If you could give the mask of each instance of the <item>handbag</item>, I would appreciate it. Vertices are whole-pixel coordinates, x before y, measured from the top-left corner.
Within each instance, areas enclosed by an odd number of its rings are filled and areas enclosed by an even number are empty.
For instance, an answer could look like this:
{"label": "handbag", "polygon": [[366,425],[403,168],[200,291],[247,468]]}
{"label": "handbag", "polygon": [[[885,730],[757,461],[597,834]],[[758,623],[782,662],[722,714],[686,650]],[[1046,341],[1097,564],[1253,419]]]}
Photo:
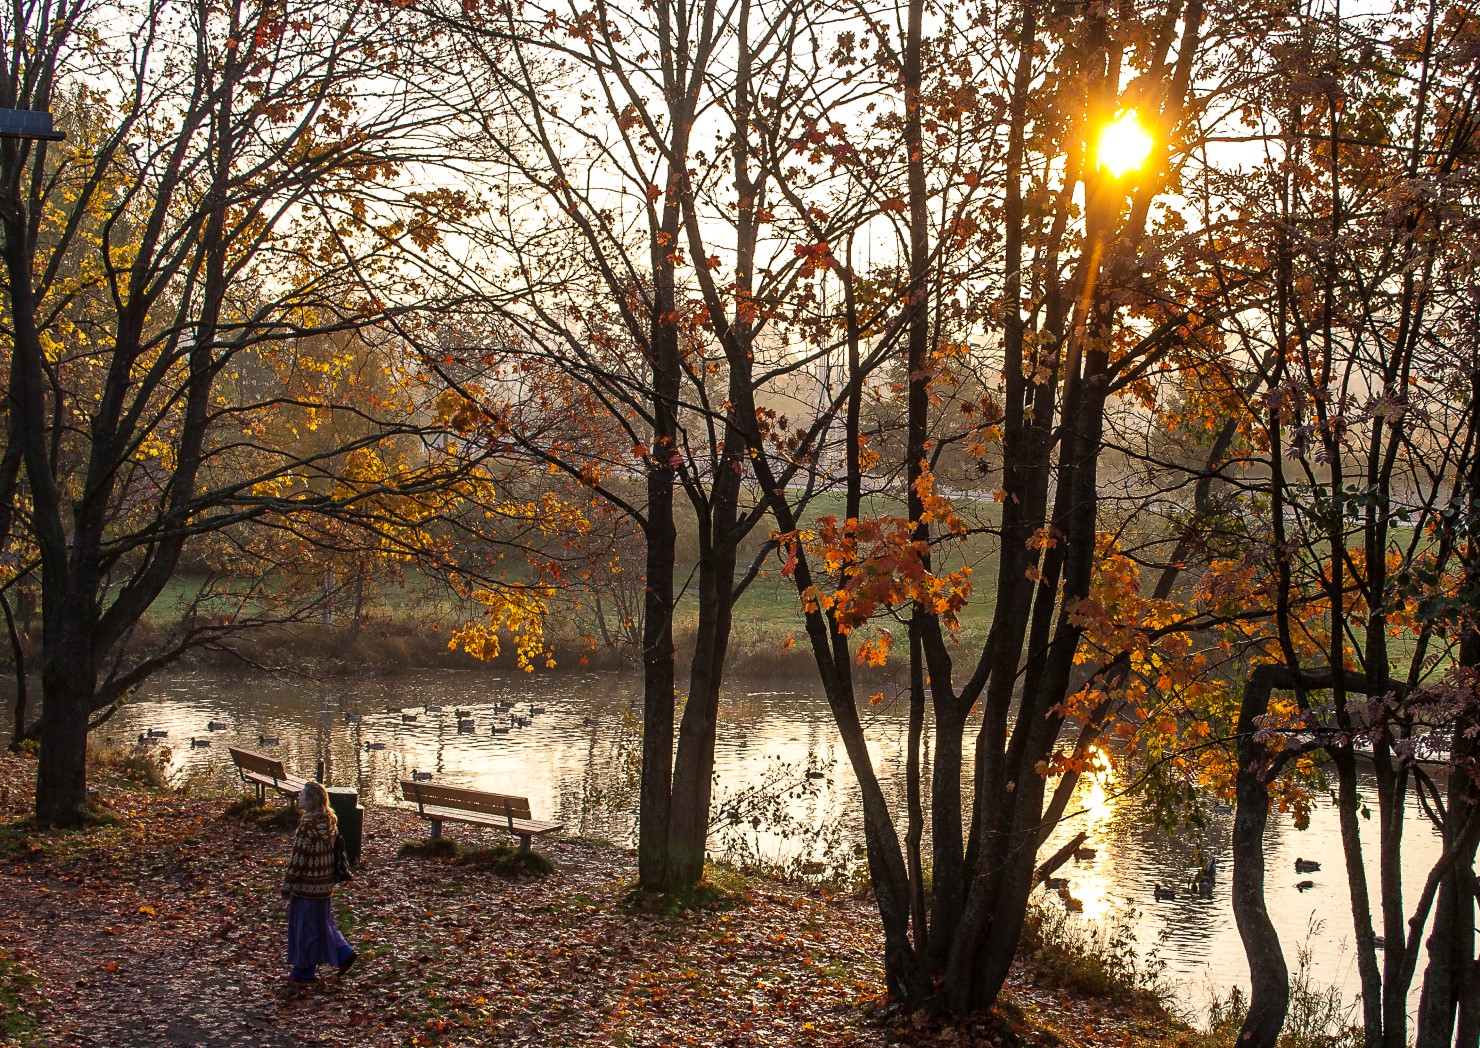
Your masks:
{"label": "handbag", "polygon": [[348,861],[346,845],[341,834],[336,833],[334,844],[334,878],[336,883],[353,882],[355,878]]}

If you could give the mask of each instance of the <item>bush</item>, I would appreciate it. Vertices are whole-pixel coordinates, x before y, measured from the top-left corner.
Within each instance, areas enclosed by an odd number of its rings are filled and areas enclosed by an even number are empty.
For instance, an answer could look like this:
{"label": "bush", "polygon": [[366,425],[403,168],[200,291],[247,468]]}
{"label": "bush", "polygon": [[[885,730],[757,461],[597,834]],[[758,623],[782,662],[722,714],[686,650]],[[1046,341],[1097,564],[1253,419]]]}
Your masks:
{"label": "bush", "polygon": [[118,747],[95,744],[89,741],[87,762],[95,771],[153,788],[164,788],[168,786],[171,751],[167,748],[149,749],[141,747]]}
{"label": "bush", "polygon": [[[1312,951],[1310,942],[1320,933],[1323,921],[1312,920],[1308,926],[1305,940],[1297,949],[1297,966],[1290,976],[1290,999],[1284,1027],[1277,1042],[1277,1048],[1360,1048],[1364,1041],[1363,1030],[1354,1021],[1358,1002],[1345,1002],[1339,987],[1316,984],[1311,977]],[[1213,994],[1204,1032],[1181,1036],[1173,1042],[1174,1048],[1235,1048],[1238,1032],[1248,1013],[1248,1001],[1241,990],[1235,986],[1226,996]]]}
{"label": "bush", "polygon": [[226,807],[222,817],[234,818],[250,823],[260,829],[271,831],[278,830],[294,830],[298,825],[300,814],[297,808],[287,805],[271,807],[250,794],[243,794]]}
{"label": "bush", "polygon": [[456,841],[445,836],[416,841],[408,841],[402,844],[398,854],[404,857],[431,858],[454,858],[458,853],[459,849]]}
{"label": "bush", "polygon": [[503,877],[544,877],[554,872],[554,865],[548,857],[534,850],[522,851],[510,844],[503,843],[488,847],[477,847],[464,851],[455,858],[456,864],[486,868]]}
{"label": "bush", "polygon": [[1160,984],[1162,968],[1154,953],[1146,961],[1136,957],[1133,911],[1122,912],[1106,925],[1089,926],[1055,906],[1031,905],[1019,947],[1018,958],[1038,981],[1093,997],[1133,999],[1144,1005],[1160,1006],[1162,994]]}

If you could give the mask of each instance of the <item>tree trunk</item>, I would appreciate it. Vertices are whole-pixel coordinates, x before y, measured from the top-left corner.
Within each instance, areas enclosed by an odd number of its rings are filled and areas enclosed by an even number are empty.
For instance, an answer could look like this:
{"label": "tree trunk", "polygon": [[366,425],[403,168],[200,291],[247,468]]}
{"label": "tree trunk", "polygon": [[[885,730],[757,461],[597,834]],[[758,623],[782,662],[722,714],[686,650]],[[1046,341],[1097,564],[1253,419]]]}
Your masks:
{"label": "tree trunk", "polygon": [[1287,1013],[1289,993],[1288,970],[1276,932],[1265,904],[1265,863],[1263,839],[1268,817],[1269,795],[1265,777],[1268,760],[1264,746],[1256,740],[1257,720],[1267,712],[1274,673],[1284,667],[1257,666],[1246,683],[1238,728],[1238,767],[1236,775],[1236,810],[1232,842],[1233,856],[1232,899],[1236,923],[1245,948],[1251,976],[1251,990],[1248,1014],[1236,1040],[1240,1048],[1274,1048]]}
{"label": "tree trunk", "polygon": [[77,824],[86,809],[86,749],[89,717],[97,679],[85,641],[79,638],[56,646],[56,655],[42,671],[42,711],[37,783],[35,799],[35,819],[39,826],[63,826]]}
{"label": "tree trunk", "polygon": [[21,742],[27,737],[26,724],[28,701],[28,684],[25,647],[21,636],[17,628],[10,604],[4,595],[0,593],[0,606],[3,610],[15,665],[16,694],[14,704],[12,738],[9,748],[12,752],[18,752]]}

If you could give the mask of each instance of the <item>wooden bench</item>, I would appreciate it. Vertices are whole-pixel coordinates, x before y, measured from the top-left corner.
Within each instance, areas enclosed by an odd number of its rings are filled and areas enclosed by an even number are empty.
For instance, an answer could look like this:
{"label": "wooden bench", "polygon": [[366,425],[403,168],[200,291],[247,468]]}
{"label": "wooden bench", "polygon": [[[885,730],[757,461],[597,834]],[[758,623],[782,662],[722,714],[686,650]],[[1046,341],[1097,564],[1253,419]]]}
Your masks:
{"label": "wooden bench", "polygon": [[533,820],[528,798],[524,798],[442,785],[402,780],[401,787],[404,799],[417,804],[419,816],[431,822],[431,838],[440,837],[443,822],[459,822],[500,829],[520,838],[520,851],[527,851],[532,837],[561,830],[564,823],[546,822]]}
{"label": "wooden bench", "polygon": [[254,786],[258,801],[265,801],[265,788],[270,788],[290,798],[294,805],[307,780],[288,774],[281,760],[269,757],[252,751],[228,747],[229,752],[244,782]]}

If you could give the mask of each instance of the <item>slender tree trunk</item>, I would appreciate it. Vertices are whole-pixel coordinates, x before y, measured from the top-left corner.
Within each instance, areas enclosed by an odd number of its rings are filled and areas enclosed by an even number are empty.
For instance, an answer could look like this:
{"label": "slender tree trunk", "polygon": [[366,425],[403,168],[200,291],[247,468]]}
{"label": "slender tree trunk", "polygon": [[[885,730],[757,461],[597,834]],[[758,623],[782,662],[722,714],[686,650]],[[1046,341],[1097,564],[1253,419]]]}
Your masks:
{"label": "slender tree trunk", "polygon": [[1257,667],[1246,682],[1238,726],[1238,767],[1236,775],[1237,803],[1232,841],[1233,855],[1232,898],[1235,917],[1247,957],[1251,978],[1250,1008],[1237,1040],[1241,1048],[1274,1048],[1288,1011],[1289,974],[1276,930],[1268,914],[1265,899],[1265,861],[1263,839],[1268,819],[1269,795],[1265,777],[1268,760],[1264,745],[1256,740],[1257,722],[1267,711],[1276,667]]}
{"label": "slender tree trunk", "polygon": [[13,710],[13,723],[12,738],[9,748],[12,752],[18,751],[21,743],[27,736],[26,722],[28,709],[28,682],[25,646],[16,625],[10,602],[4,595],[0,593],[0,606],[3,610],[15,665],[16,692]]}

